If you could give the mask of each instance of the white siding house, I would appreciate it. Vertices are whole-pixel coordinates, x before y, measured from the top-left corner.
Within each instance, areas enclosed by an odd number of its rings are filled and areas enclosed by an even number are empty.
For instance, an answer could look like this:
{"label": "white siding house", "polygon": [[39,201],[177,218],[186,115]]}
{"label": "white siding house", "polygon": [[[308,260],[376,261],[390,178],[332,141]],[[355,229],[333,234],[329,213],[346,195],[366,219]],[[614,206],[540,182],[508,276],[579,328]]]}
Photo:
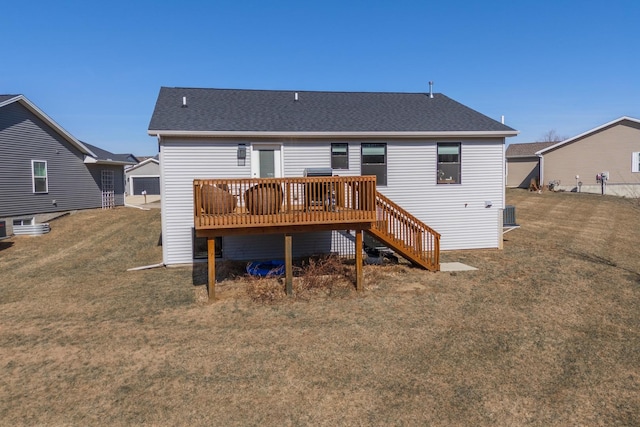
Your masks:
{"label": "white siding house", "polygon": [[[441,234],[441,249],[499,248],[502,240],[502,210],[505,204],[504,157],[505,137],[517,135],[516,131],[440,94],[341,93],[162,88],[149,128],[149,134],[158,138],[162,200],[162,227],[164,264],[193,263],[194,222],[193,180],[213,178],[248,178],[260,176],[260,149],[266,149],[276,177],[301,177],[306,168],[330,168],[332,164],[332,144],[346,144],[348,168],[333,168],[333,175],[352,176],[371,173],[371,169],[362,168],[362,149],[375,143],[386,173],[386,184],[380,179],[376,189]],[[265,259],[283,256],[284,244],[280,235],[224,236],[222,257],[232,259]],[[297,233],[293,238],[294,255],[345,251],[353,237],[344,232]],[[438,170],[438,145],[447,143],[456,150],[460,171],[458,177],[448,177]]]}

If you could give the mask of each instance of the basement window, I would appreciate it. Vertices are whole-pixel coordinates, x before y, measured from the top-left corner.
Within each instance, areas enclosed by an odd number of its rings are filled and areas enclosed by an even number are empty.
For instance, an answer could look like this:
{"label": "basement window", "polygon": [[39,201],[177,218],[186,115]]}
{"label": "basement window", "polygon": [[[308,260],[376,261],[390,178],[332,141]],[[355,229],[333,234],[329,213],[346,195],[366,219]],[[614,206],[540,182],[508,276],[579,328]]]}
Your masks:
{"label": "basement window", "polygon": [[[195,229],[191,229],[193,230],[193,259],[208,259],[208,245],[206,237],[196,237],[195,233]],[[222,258],[222,237],[215,237],[215,258]]]}
{"label": "basement window", "polygon": [[35,225],[35,219],[36,218],[33,217],[29,218],[23,218],[13,219],[13,225],[16,226],[24,226]]}
{"label": "basement window", "polygon": [[461,184],[461,143],[437,143],[437,184]]}

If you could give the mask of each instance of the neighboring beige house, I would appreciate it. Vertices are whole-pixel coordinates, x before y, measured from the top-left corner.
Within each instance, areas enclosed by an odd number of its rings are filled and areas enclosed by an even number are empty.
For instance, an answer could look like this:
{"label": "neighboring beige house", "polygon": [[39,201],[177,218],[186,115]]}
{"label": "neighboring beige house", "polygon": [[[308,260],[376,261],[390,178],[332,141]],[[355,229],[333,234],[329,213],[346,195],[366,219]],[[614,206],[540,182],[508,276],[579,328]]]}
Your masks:
{"label": "neighboring beige house", "polygon": [[506,160],[506,179],[507,187],[529,188],[531,179],[535,179],[540,184],[540,180],[539,157],[535,154],[538,151],[556,144],[553,142],[534,142],[532,143],[512,143],[507,148],[505,156]]}
{"label": "neighboring beige house", "polygon": [[[539,150],[535,154],[540,158],[541,182],[546,185],[553,181],[556,189],[567,191],[576,191],[607,194],[625,196],[640,197],[640,119],[622,117],[576,136]],[[603,187],[597,176],[604,174],[608,176]]]}

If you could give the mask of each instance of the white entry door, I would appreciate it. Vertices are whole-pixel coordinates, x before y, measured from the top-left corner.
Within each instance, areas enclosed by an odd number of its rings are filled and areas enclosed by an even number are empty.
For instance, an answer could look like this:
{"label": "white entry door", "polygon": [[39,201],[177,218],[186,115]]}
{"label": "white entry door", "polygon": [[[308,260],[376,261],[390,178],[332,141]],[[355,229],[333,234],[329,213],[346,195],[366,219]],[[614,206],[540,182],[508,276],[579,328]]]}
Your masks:
{"label": "white entry door", "polygon": [[253,178],[277,178],[282,177],[282,152],[280,144],[252,144],[251,161],[251,172]]}

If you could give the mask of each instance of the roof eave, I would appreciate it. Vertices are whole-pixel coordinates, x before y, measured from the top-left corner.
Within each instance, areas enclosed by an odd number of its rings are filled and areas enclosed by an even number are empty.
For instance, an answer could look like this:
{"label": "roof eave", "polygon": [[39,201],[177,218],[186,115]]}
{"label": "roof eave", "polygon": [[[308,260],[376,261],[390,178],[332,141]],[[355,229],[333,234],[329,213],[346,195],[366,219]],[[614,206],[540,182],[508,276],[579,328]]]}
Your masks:
{"label": "roof eave", "polygon": [[391,131],[375,132],[361,132],[357,131],[351,132],[328,132],[316,131],[312,132],[268,131],[191,131],[169,130],[148,130],[149,136],[170,137],[251,137],[313,138],[327,138],[332,137],[355,138],[388,138],[449,137],[510,137],[518,135],[519,131],[512,130],[508,131],[406,131],[395,132]]}
{"label": "roof eave", "polygon": [[564,145],[584,137],[620,122],[627,120],[640,124],[640,120],[627,116],[623,116],[619,118],[587,131],[575,136],[565,140],[557,143],[546,148],[538,151],[535,154],[539,156],[547,152]]}
{"label": "roof eave", "polygon": [[0,107],[3,107],[12,103],[20,99],[21,98],[25,98],[21,95],[18,95],[11,98],[9,98],[4,101],[0,102]]}
{"label": "roof eave", "polygon": [[131,171],[150,163],[154,163],[159,164],[159,161],[154,158],[150,158],[143,161],[133,165],[133,167],[128,169],[127,171]]}
{"label": "roof eave", "polygon": [[99,159],[87,155],[84,159],[84,164],[111,165],[124,166],[129,165],[137,165],[134,162],[120,161],[105,159]]}
{"label": "roof eave", "polygon": [[508,159],[525,158],[534,158],[538,157],[536,153],[532,153],[532,154],[510,155],[508,154],[504,156]]}

